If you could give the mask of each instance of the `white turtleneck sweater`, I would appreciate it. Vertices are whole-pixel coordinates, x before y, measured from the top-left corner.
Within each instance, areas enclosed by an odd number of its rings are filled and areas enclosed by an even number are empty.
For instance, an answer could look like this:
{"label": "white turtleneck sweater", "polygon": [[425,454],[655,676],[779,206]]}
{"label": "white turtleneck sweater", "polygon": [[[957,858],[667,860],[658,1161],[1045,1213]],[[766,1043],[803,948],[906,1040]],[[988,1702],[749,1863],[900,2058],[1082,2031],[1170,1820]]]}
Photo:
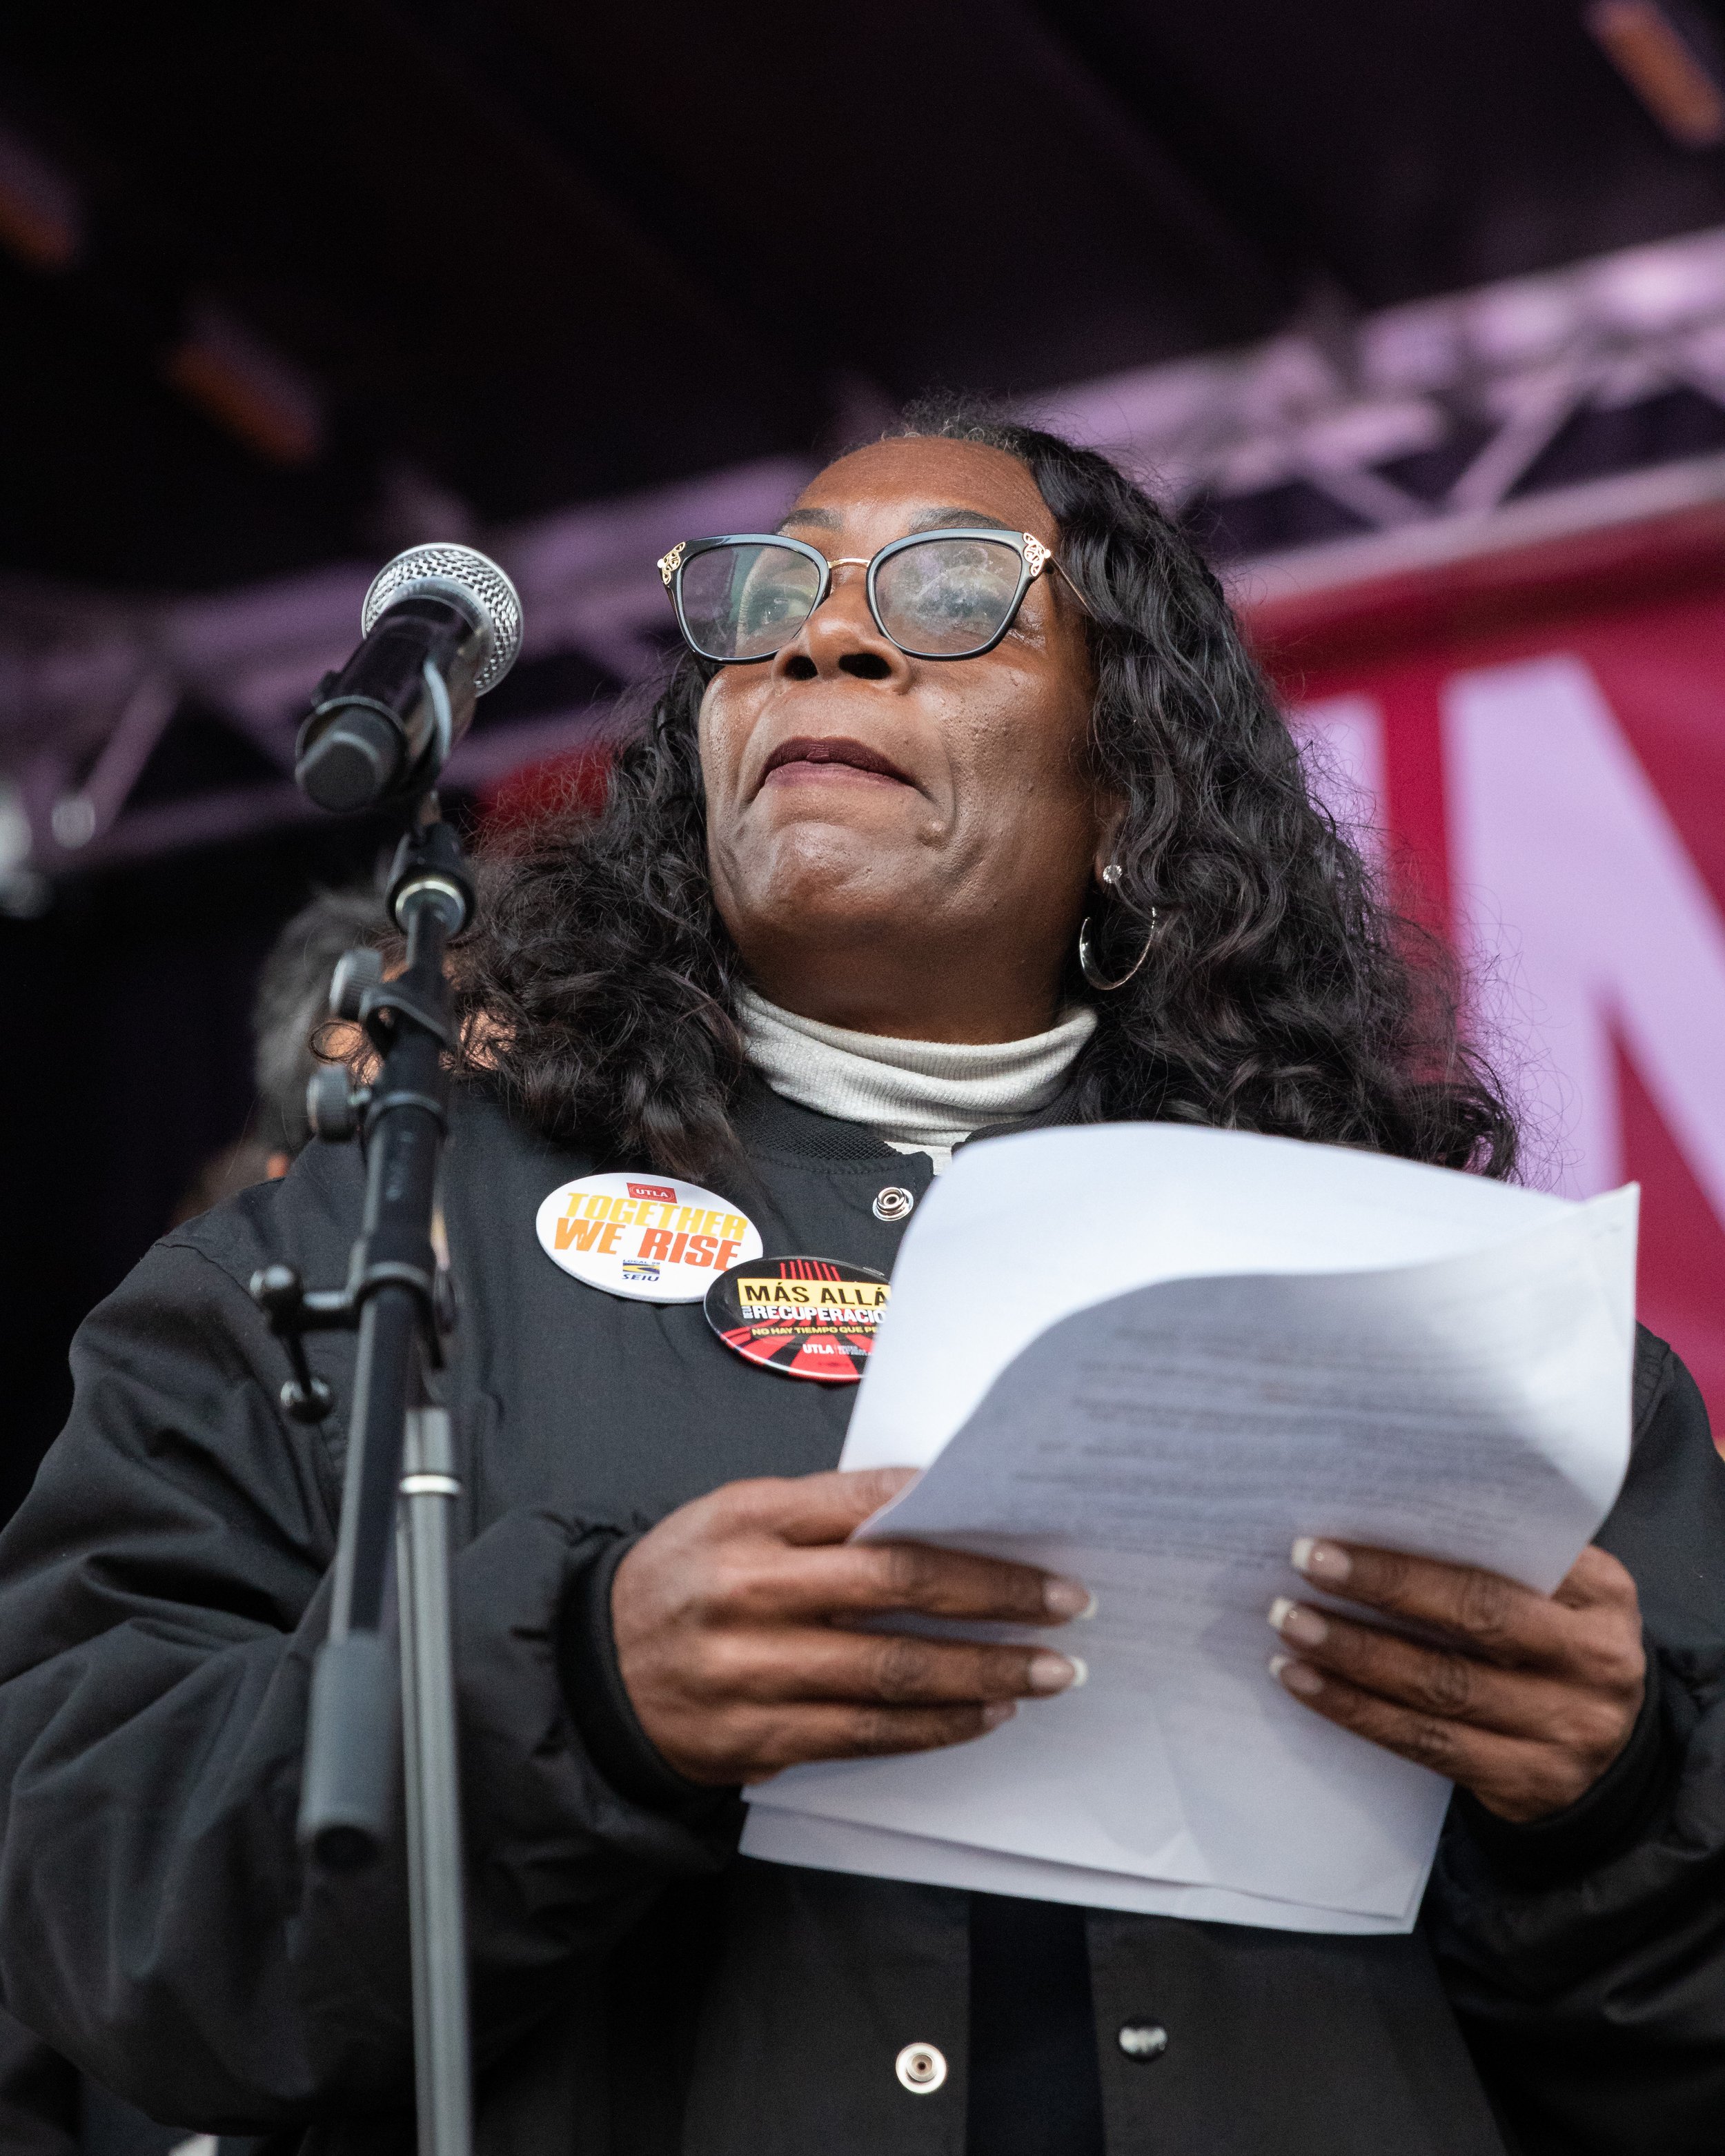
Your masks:
{"label": "white turtleneck sweater", "polygon": [[1096,1026],[1096,1014],[1088,1007],[1076,1007],[1051,1030],[1014,1042],[976,1045],[906,1040],[829,1026],[782,1009],[745,988],[738,1003],[750,1059],[772,1090],[801,1106],[870,1128],[895,1151],[927,1152],[938,1174],[950,1162],[953,1147],[981,1127],[1029,1116],[1055,1098],[1074,1059]]}

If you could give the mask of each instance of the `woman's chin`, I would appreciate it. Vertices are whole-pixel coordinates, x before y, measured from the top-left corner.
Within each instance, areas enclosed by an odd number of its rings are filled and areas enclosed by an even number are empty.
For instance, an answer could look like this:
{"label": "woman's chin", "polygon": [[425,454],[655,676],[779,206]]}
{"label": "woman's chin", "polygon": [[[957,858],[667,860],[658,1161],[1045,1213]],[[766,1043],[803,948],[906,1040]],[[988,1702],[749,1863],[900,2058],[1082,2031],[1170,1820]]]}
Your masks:
{"label": "woman's chin", "polygon": [[865,938],[918,943],[927,921],[950,896],[950,880],[937,874],[927,850],[915,844],[893,844],[886,834],[860,830],[850,824],[799,824],[778,833],[771,846],[730,860],[717,884],[721,911],[740,943],[749,940],[749,929],[779,942],[847,943]]}
{"label": "woman's chin", "polygon": [[848,907],[870,888],[884,895],[930,877],[934,868],[930,842],[940,834],[925,798],[913,789],[889,784],[826,788],[800,786],[770,798],[759,797],[726,850],[735,875],[748,884],[796,892],[800,903]]}

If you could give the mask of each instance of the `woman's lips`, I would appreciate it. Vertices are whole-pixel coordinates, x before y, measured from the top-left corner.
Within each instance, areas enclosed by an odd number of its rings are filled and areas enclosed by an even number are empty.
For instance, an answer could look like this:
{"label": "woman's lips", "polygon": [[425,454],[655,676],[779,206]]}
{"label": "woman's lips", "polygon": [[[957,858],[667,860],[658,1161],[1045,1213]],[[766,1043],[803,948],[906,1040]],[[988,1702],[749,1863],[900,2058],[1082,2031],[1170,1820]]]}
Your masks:
{"label": "woman's lips", "polygon": [[886,783],[910,786],[914,783],[889,759],[865,743],[845,737],[796,737],[779,744],[768,757],[761,787],[791,784],[842,783]]}

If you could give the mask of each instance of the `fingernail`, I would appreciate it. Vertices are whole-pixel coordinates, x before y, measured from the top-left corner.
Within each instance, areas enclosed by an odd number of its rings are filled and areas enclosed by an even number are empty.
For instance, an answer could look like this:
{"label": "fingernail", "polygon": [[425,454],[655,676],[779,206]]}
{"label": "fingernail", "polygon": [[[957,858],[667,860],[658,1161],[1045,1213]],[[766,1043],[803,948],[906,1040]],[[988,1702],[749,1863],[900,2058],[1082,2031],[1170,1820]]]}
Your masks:
{"label": "fingernail", "polygon": [[1029,1684],[1034,1693],[1050,1694],[1081,1686],[1088,1674],[1083,1661],[1045,1650],[1032,1656],[1027,1672]]}
{"label": "fingernail", "polygon": [[984,1728],[989,1731],[999,1727],[1015,1715],[1017,1709],[1015,1702],[1008,1701],[991,1703],[983,1708],[982,1718]]}
{"label": "fingernail", "polygon": [[1284,1655],[1275,1655],[1269,1659],[1268,1667],[1271,1674],[1280,1681],[1287,1690],[1301,1696],[1311,1697],[1322,1689],[1322,1679],[1310,1666]]}
{"label": "fingernail", "polygon": [[1328,1625],[1318,1613],[1303,1607],[1287,1598],[1278,1596],[1273,1601],[1267,1614],[1270,1625],[1284,1636],[1303,1646],[1315,1647],[1322,1645],[1327,1635]]}
{"label": "fingernail", "polygon": [[1081,1581],[1054,1575],[1045,1580],[1043,1591],[1045,1607],[1050,1614],[1063,1619],[1086,1620],[1095,1617],[1097,1607],[1096,1598]]}
{"label": "fingernail", "polygon": [[1294,1568],[1307,1577],[1331,1584],[1344,1583],[1350,1575],[1352,1567],[1349,1554],[1337,1543],[1303,1536],[1294,1542],[1290,1558]]}

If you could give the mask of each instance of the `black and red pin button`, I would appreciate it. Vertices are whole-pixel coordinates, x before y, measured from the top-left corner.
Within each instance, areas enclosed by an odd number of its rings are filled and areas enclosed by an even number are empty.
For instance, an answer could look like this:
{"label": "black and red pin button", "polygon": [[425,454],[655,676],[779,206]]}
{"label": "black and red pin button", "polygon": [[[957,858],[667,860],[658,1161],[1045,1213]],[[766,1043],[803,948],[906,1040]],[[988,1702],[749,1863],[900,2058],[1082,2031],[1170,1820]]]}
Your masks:
{"label": "black and red pin button", "polygon": [[703,1302],[708,1322],[722,1342],[748,1361],[786,1375],[831,1384],[859,1382],[891,1291],[886,1276],[872,1269],[819,1257],[793,1255],[747,1260],[732,1266],[709,1286]]}

